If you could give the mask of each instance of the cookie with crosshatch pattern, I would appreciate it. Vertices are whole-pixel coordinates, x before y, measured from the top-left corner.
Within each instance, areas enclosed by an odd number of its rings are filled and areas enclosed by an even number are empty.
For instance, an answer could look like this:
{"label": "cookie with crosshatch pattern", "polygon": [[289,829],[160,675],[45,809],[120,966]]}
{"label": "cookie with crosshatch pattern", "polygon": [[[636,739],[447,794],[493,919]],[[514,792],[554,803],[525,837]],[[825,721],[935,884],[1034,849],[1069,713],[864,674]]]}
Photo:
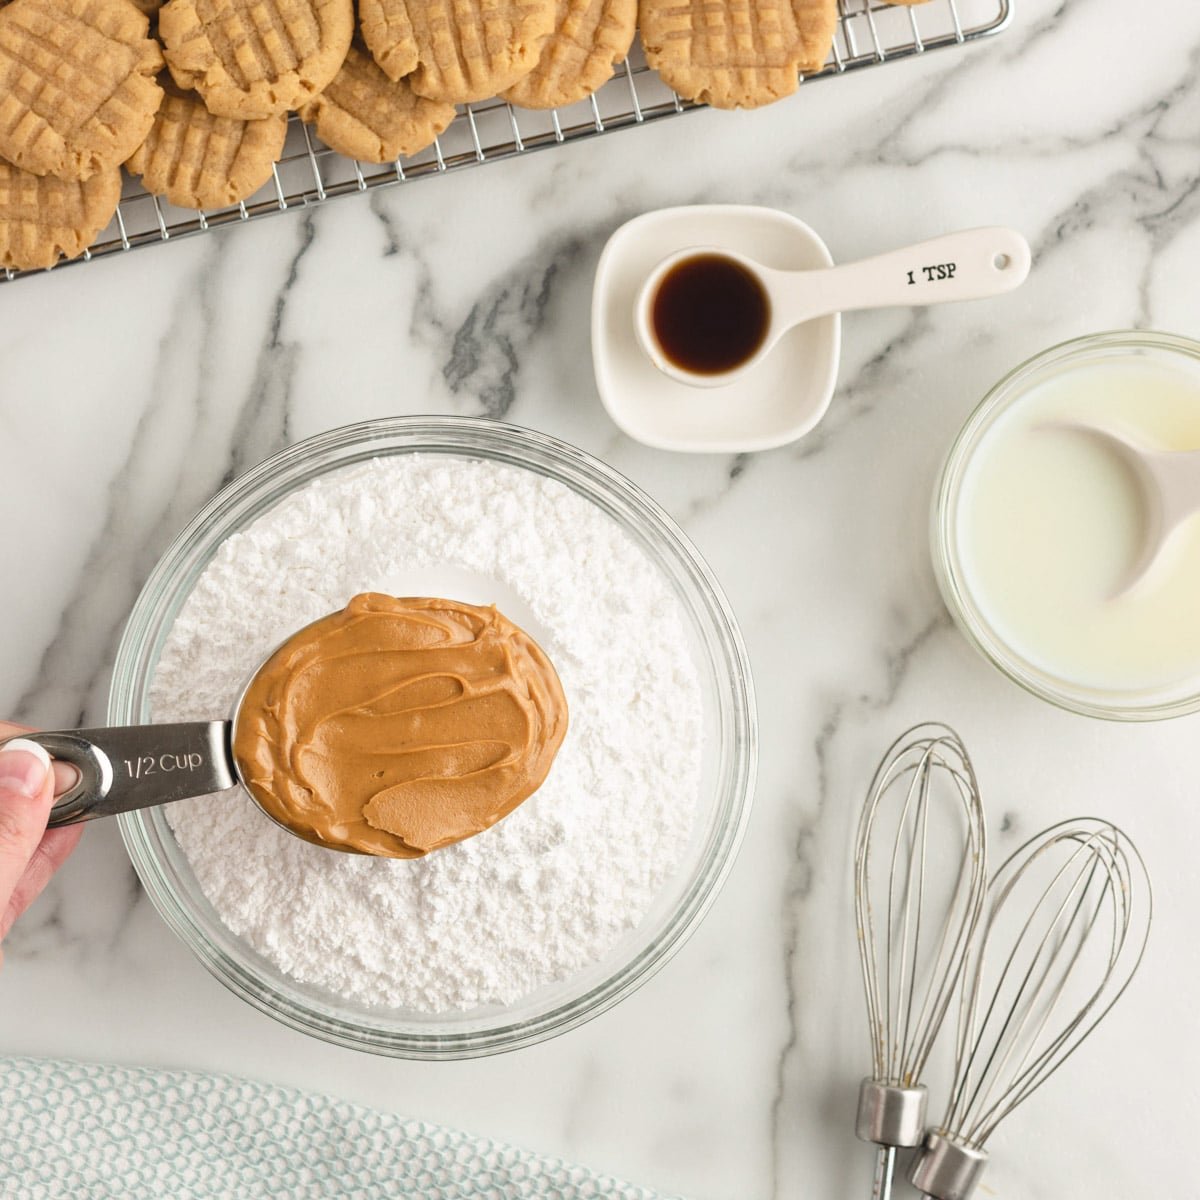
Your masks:
{"label": "cookie with crosshatch pattern", "polygon": [[554,26],[556,0],[360,0],[360,13],[365,43],[381,67],[394,79],[410,70],[409,80],[416,94],[444,103],[469,103],[489,99],[510,87],[533,69]]}
{"label": "cookie with crosshatch pattern", "polygon": [[647,62],[680,96],[719,108],[751,108],[768,104],[797,90],[799,75],[819,72],[828,57],[837,25],[837,0],[640,0],[639,25]]}
{"label": "cookie with crosshatch pattern", "polygon": [[0,266],[18,270],[28,270],[53,267],[62,255],[71,259],[82,253],[108,224],[116,211],[121,191],[120,167],[107,167],[95,172],[85,181],[66,181],[53,176],[39,176],[0,160]]}
{"label": "cookie with crosshatch pattern", "polygon": [[0,10],[0,156],[26,171],[77,181],[119,166],[146,136],[163,95],[154,77],[163,65],[159,46],[148,37],[149,21],[129,0],[14,0]]}
{"label": "cookie with crosshatch pattern", "polygon": [[168,0],[160,12],[158,30],[168,67],[179,88],[198,91],[212,114],[249,120],[279,115],[297,107],[318,93],[333,79],[346,57],[354,30],[353,0]]}
{"label": "cookie with crosshatch pattern", "polygon": [[319,139],[339,153],[369,163],[383,163],[414,154],[430,144],[455,119],[455,106],[417,96],[406,80],[391,81],[366,50],[355,43],[336,77],[323,92],[300,109],[301,118],[315,127]]}
{"label": "cookie with crosshatch pattern", "polygon": [[397,81],[413,72],[419,64],[419,50],[405,0],[358,0],[359,31],[365,44],[377,64],[389,79]]}
{"label": "cookie with crosshatch pattern", "polygon": [[143,185],[149,193],[165,197],[172,204],[183,208],[210,209],[233,205],[250,196],[271,178],[273,165],[282,154],[287,132],[287,114],[252,120],[213,116],[197,94],[182,92],[167,80],[164,84],[165,98],[146,139],[125,164],[130,172],[142,176]]}
{"label": "cookie with crosshatch pattern", "polygon": [[626,58],[636,31],[638,0],[558,0],[554,31],[546,43],[534,70],[502,94],[503,98],[518,106],[535,109],[545,109],[568,105],[589,96],[611,77],[617,64]]}

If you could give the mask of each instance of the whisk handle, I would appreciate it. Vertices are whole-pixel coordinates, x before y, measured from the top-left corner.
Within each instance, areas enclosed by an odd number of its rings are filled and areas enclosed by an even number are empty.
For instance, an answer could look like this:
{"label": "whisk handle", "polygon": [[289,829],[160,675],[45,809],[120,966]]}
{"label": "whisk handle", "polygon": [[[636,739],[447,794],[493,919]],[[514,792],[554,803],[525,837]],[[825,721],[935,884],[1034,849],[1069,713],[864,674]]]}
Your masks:
{"label": "whisk handle", "polygon": [[915,1158],[909,1172],[909,1180],[929,1200],[968,1200],[977,1185],[988,1159],[987,1152],[938,1132],[930,1132],[919,1155]]}
{"label": "whisk handle", "polygon": [[920,1145],[924,1139],[927,1091],[923,1084],[905,1087],[883,1083],[868,1077],[861,1082],[855,1134],[862,1140],[886,1147],[911,1147]]}
{"label": "whisk handle", "polygon": [[880,1146],[871,1200],[890,1200],[895,1169],[896,1148],[920,1145],[924,1135],[927,1092],[924,1086],[902,1087],[867,1078],[861,1082],[855,1134],[863,1140]]}
{"label": "whisk handle", "polygon": [[895,1168],[896,1148],[889,1146],[881,1146],[878,1154],[872,1192],[872,1200],[891,1200]]}

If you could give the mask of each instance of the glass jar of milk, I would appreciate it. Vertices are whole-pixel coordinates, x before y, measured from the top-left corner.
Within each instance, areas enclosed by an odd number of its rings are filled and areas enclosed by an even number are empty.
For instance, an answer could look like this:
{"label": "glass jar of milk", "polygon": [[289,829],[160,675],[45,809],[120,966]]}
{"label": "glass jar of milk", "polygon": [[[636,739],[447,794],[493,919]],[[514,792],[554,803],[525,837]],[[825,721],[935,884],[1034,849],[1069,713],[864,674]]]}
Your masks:
{"label": "glass jar of milk", "polygon": [[1200,514],[1189,518],[1174,531],[1144,576],[1126,586],[1151,530],[1145,493],[1135,473],[1104,438],[1089,436],[1083,425],[1113,429],[1152,450],[1200,450],[1200,342],[1150,332],[1095,334],[1054,347],[1019,367],[992,389],[968,421],[949,452],[936,495],[933,519],[934,566],[947,606],[970,641],[1005,674],[1042,698],[1082,714],[1128,720],[1162,718],[1200,709]]}

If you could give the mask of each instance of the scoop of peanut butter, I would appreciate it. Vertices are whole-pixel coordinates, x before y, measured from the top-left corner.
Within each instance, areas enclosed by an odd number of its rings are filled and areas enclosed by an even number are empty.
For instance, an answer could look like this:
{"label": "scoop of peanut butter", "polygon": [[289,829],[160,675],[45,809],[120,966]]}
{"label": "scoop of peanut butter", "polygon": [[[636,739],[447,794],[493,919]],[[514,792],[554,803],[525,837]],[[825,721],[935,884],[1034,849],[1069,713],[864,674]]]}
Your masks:
{"label": "scoop of peanut butter", "polygon": [[356,596],[345,608],[297,632],[255,674],[241,702],[233,730],[233,753],[245,784],[267,814],[306,840],[338,849],[399,858],[418,857],[481,832],[508,814],[543,784],[567,730],[567,703],[553,665],[531,637],[492,607],[478,607],[445,599],[397,598],[371,593]]}

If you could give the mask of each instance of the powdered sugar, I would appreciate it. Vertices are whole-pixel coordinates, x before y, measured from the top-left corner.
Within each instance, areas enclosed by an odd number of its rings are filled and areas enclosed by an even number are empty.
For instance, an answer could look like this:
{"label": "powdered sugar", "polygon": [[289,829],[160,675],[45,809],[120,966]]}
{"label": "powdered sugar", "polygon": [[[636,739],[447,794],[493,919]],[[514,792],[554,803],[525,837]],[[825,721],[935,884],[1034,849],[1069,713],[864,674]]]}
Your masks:
{"label": "powdered sugar", "polygon": [[230,929],[293,977],[365,1004],[439,1012],[509,1002],[597,962],[639,921],[676,868],[689,839],[700,787],[701,694],[679,606],[666,581],[615,522],[567,487],[512,467],[445,456],[405,455],[341,470],[310,483],[223,544],[192,591],[166,641],[151,691],[155,720],[211,719],[226,712],[250,671],[286,636],[362,591],[442,595],[497,606],[538,638],[556,665],[568,699],[571,727],[548,779],[537,793],[491,830],[420,860],[403,862],[363,858],[313,847],[278,828],[243,794],[181,802],[167,816],[205,894]]}

